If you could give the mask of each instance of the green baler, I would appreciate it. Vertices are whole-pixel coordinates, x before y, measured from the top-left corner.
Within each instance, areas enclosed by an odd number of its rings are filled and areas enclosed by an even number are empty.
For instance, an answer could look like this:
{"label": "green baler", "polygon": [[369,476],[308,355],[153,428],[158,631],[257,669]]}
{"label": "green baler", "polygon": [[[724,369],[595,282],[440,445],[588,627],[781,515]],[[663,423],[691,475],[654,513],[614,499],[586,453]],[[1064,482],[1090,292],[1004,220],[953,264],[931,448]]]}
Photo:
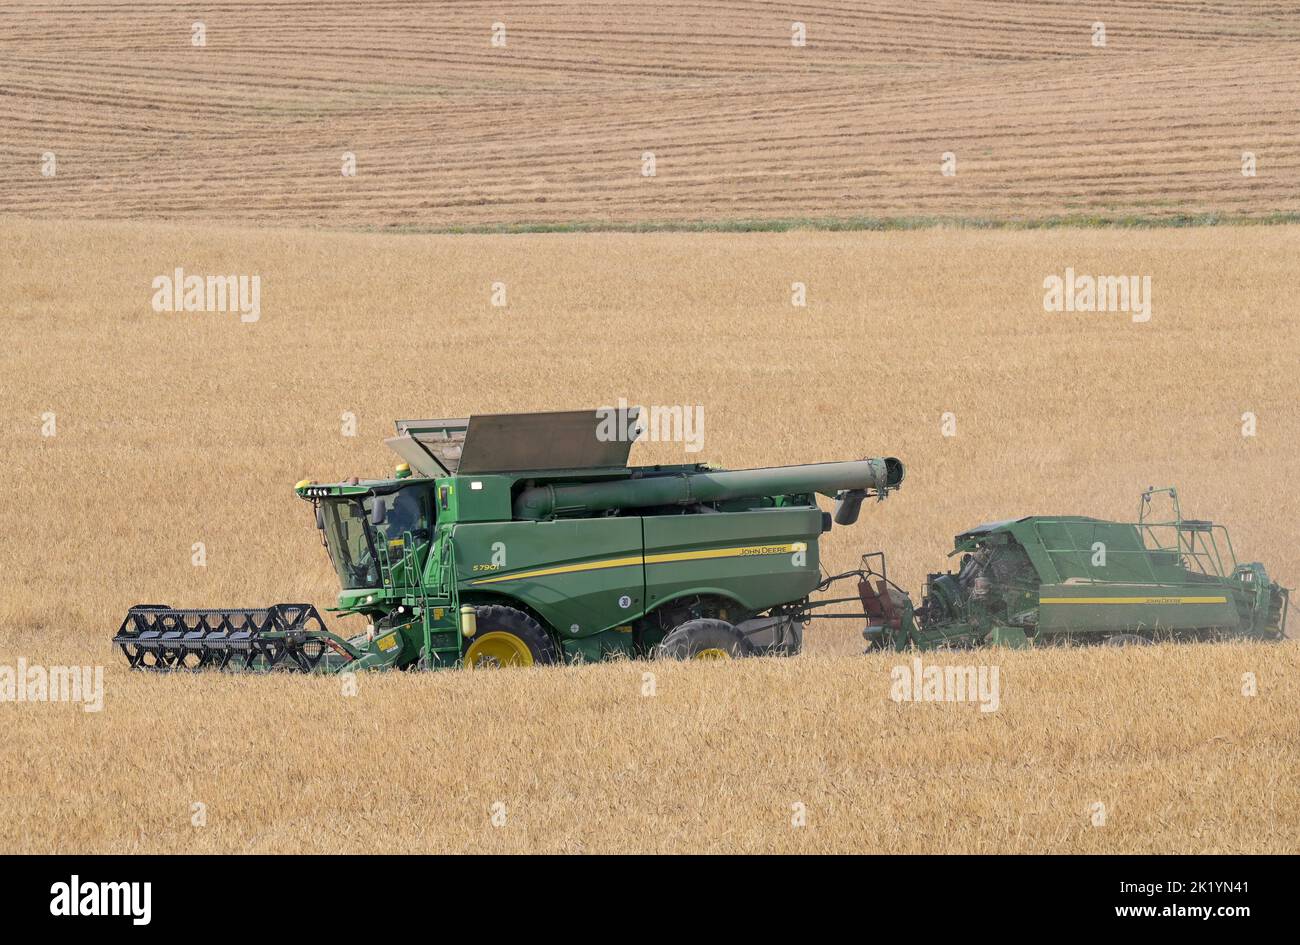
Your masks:
{"label": "green baler", "polygon": [[[1226,637],[1276,640],[1284,636],[1289,592],[1269,578],[1262,563],[1238,563],[1227,529],[1210,521],[1183,519],[1176,489],[1150,489],[1143,493],[1137,523],[1124,523],[1079,516],[1033,516],[981,525],[956,536],[952,555],[963,555],[958,571],[929,574],[920,608],[885,579],[860,584],[864,606],[873,617],[864,635],[874,648],[934,648],[998,644],[1012,646],[1093,643],[1130,644],[1162,639],[1205,640]],[[1169,517],[1153,518],[1153,500],[1168,501]]]}
{"label": "green baler", "polygon": [[[704,659],[799,652],[813,592],[823,588],[817,541],[833,522],[852,524],[865,497],[885,498],[904,479],[902,463],[892,458],[732,471],[714,470],[703,464],[627,467],[631,439],[608,431],[635,429],[635,412],[610,425],[606,410],[476,417],[465,420],[399,421],[389,444],[404,461],[393,479],[297,484],[296,493],[311,504],[341,586],[336,612],[365,618],[367,630],[346,640],[326,630],[315,608],[302,603],[250,609],[182,610],[148,604],[132,608],[114,640],[138,668],[223,668],[328,671],[389,668],[540,664],[652,655]],[[816,494],[836,499],[835,516],[818,509]]]}

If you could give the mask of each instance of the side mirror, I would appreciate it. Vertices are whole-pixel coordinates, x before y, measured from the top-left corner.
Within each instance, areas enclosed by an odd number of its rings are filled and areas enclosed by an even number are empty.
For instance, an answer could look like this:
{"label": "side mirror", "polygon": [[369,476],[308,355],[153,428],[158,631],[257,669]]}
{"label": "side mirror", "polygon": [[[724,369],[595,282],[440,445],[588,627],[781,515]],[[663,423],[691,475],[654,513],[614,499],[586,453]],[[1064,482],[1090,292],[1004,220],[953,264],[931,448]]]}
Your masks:
{"label": "side mirror", "polygon": [[386,520],[386,505],[384,499],[377,495],[374,499],[369,518],[370,524],[376,526],[382,525]]}
{"label": "side mirror", "polygon": [[323,508],[318,502],[315,507],[315,519],[317,530],[324,530],[325,523]]}

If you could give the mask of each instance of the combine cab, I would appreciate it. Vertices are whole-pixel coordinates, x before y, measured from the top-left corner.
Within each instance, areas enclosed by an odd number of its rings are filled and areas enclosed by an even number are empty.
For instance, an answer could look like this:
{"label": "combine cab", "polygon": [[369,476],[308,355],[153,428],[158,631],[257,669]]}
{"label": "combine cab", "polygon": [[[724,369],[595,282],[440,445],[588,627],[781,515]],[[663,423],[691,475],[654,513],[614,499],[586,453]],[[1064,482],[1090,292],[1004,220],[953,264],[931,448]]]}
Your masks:
{"label": "combine cab", "polygon": [[[875,620],[865,633],[872,647],[919,647],[1085,643],[1136,643],[1162,639],[1201,640],[1229,637],[1279,639],[1284,633],[1289,591],[1269,579],[1262,563],[1238,563],[1226,528],[1208,521],[1183,519],[1174,488],[1144,492],[1137,524],[1119,523],[1084,517],[1029,517],[978,526],[957,536],[952,554],[963,556],[957,572],[929,574],[920,608],[912,616],[910,602],[896,609],[908,611],[909,620]],[[1153,502],[1164,498],[1172,508],[1169,518],[1152,519]]]}
{"label": "combine cab", "polygon": [[[314,607],[282,604],[258,609],[180,610],[150,605],[132,608],[114,639],[134,668],[149,669],[225,669],[324,672],[378,668],[526,665],[632,656],[709,659],[798,652],[810,609],[810,594],[827,586],[820,573],[819,538],[835,522],[852,525],[865,498],[884,498],[901,484],[904,468],[893,458],[732,471],[713,469],[703,464],[631,467],[626,464],[636,428],[636,411],[577,411],[397,422],[397,435],[386,441],[404,461],[393,479],[297,483],[296,493],[310,505],[341,588],[335,612],[362,619],[367,629],[345,639],[327,631]],[[817,494],[837,500],[834,518],[817,507]]]}

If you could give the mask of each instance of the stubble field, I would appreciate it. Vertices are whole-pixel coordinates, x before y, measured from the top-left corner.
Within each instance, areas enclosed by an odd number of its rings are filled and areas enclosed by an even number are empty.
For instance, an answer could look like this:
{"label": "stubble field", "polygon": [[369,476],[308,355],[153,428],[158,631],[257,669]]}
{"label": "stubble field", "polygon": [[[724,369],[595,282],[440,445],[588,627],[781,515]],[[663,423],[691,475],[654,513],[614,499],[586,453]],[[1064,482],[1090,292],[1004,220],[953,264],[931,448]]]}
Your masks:
{"label": "stubble field", "polygon": [[[744,219],[1161,219],[1208,215],[1257,218],[1298,215],[1300,17],[1295,3],[1260,0],[1213,4],[1140,0],[1094,10],[1072,4],[955,0],[903,5],[891,2],[537,3],[300,2],[208,3],[201,10],[143,2],[69,4],[10,0],[0,14],[0,211],[29,216],[402,229],[555,225],[733,224]],[[1257,175],[1242,175],[1243,152],[1256,155]],[[943,154],[952,153],[957,174],[940,175]],[[806,46],[792,46],[795,22],[804,24]],[[355,156],[356,176],[342,175],[345,153]],[[54,155],[56,175],[41,176],[45,154]],[[493,23],[504,26],[504,45],[493,46]],[[645,153],[654,154],[654,177],[643,176]],[[193,23],[204,24],[203,46],[194,46]]]}
{"label": "stubble field", "polygon": [[[897,454],[909,467],[905,488],[826,541],[827,568],[849,567],[862,550],[886,549],[894,577],[912,589],[944,562],[952,533],[983,520],[1036,512],[1132,516],[1142,487],[1176,482],[1191,513],[1229,523],[1239,552],[1293,586],[1300,566],[1294,539],[1296,305],[1292,285],[1300,231],[1291,227],[1112,231],[460,236],[404,236],[8,220],[0,224],[8,344],[0,354],[9,526],[0,542],[0,663],[108,663],[102,713],[67,705],[7,704],[0,762],[12,776],[0,804],[0,846],[7,850],[1078,850],[1296,851],[1300,834],[1289,792],[1300,760],[1295,643],[974,656],[1002,672],[1000,709],[890,702],[891,656],[866,658],[850,621],[812,626],[807,655],[791,661],[656,667],[656,695],[643,696],[642,664],[494,674],[366,677],[351,697],[333,680],[133,677],[110,654],[107,640],[132,602],[221,605],[304,599],[328,606],[335,587],[307,507],[290,492],[295,480],[381,474],[394,462],[381,443],[396,416],[553,409],[618,401],[705,407],[704,458],[729,467]],[[153,312],[151,279],[180,265],[193,273],[254,272],[262,277],[262,318]],[[1153,317],[1043,311],[1043,277],[1064,271],[1151,274]],[[682,444],[639,445],[634,460],[682,460]],[[807,283],[808,307],[791,306],[791,282]],[[506,283],[508,305],[490,305],[492,283]],[[793,804],[806,805],[808,827],[791,827]],[[1090,824],[1096,802],[1108,805],[1107,827]],[[1259,695],[1242,696],[1243,673],[1255,673]],[[207,805],[206,827],[190,825],[194,803]],[[1257,436],[1242,436],[1243,413],[1258,417]],[[356,415],[357,437],[342,436],[343,413]],[[942,414],[955,416],[956,436],[941,436]],[[192,565],[193,543],[205,544],[206,567]],[[506,826],[492,826],[495,803],[505,804]]]}

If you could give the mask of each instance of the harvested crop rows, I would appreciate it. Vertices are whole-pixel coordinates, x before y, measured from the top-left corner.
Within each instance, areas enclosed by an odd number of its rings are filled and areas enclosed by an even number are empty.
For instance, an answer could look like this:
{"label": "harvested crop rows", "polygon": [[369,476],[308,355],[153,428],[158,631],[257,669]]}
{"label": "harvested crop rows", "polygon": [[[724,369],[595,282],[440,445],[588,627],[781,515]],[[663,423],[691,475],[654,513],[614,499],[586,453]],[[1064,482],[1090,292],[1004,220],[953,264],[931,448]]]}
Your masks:
{"label": "harvested crop rows", "polygon": [[[0,11],[0,211],[25,216],[195,220],[344,227],[436,229],[501,225],[613,224],[806,218],[1155,219],[1214,213],[1249,218],[1300,212],[1299,15],[1294,3],[1243,3],[1217,9],[1136,1],[1106,18],[1107,46],[1092,47],[1091,20],[1070,4],[938,3],[919,11],[876,2],[844,5],[733,3],[703,11],[691,4],[522,4],[503,14],[488,3],[435,14],[416,3],[215,4],[205,15],[207,46],[190,46],[191,12],[175,6],[15,3]],[[808,46],[790,46],[792,20],[807,23]],[[39,158],[48,150],[57,156],[57,176],[41,177]],[[1258,155],[1258,177],[1241,176],[1242,151]],[[491,47],[491,24],[505,19],[506,48]],[[957,176],[940,175],[940,155],[956,154]],[[341,174],[344,151],[357,157],[356,177]],[[644,151],[655,153],[655,177],[641,176]]]}

